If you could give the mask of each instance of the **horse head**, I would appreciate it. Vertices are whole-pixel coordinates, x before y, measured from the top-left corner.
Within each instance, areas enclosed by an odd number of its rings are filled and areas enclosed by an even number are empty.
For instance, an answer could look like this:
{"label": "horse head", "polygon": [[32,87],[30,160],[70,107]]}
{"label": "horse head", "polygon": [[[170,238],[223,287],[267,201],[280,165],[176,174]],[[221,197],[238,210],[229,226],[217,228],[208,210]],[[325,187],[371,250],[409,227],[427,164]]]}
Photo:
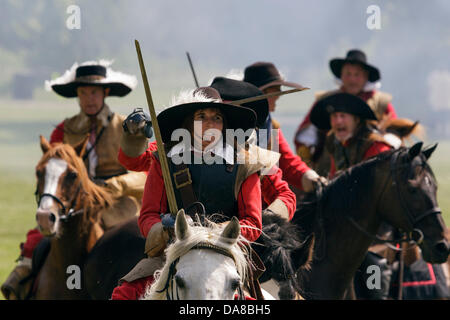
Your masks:
{"label": "horse head", "polygon": [[410,139],[412,135],[416,136],[418,139],[423,140],[425,135],[425,131],[424,126],[420,125],[418,121],[413,121],[409,119],[405,118],[397,118],[393,119],[389,118],[390,119],[381,120],[375,124],[376,128],[382,133],[386,141],[396,148],[398,148],[405,145],[405,140]]}
{"label": "horse head", "polygon": [[175,223],[175,231],[176,241],[166,249],[166,265],[156,273],[156,280],[147,291],[143,299],[161,299],[204,300],[233,300],[236,292],[241,286],[246,276],[247,260],[241,244],[243,239],[240,233],[240,226],[238,220],[234,218],[223,228],[217,225],[207,227],[195,225],[190,227],[185,217],[184,210],[180,210],[177,215]]}
{"label": "horse head", "polygon": [[110,195],[100,187],[96,186],[89,178],[87,171],[82,159],[88,140],[84,140],[74,147],[61,143],[51,144],[41,135],[40,142],[43,155],[36,167],[36,175],[37,181],[36,196],[38,207],[36,213],[36,218],[38,227],[42,234],[48,236],[56,234],[60,227],[62,222],[67,221],[73,214],[82,213],[84,222],[94,221],[98,218],[96,215],[96,210],[88,210],[88,208],[102,207],[106,206],[112,201]]}
{"label": "horse head", "polygon": [[449,244],[445,237],[446,227],[437,200],[437,183],[431,168],[427,162],[438,144],[422,150],[422,141],[409,148],[403,148],[393,153],[389,163],[391,175],[383,195],[384,199],[383,203],[387,204],[382,210],[385,219],[409,234],[419,245],[422,250],[424,260],[431,263],[442,263],[446,261],[449,254]]}

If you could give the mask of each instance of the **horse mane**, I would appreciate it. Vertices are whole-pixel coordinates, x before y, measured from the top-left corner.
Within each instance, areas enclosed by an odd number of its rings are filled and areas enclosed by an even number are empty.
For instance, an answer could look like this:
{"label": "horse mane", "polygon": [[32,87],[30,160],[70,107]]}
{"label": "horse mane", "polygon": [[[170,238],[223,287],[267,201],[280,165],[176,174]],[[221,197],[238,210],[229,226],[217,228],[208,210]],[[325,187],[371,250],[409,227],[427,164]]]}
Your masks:
{"label": "horse mane", "polygon": [[[260,281],[264,282],[270,279],[269,276],[274,276],[275,280],[282,281],[282,277],[288,275],[292,275],[296,273],[297,267],[292,259],[291,254],[294,250],[301,248],[305,246],[305,240],[298,226],[275,214],[263,214],[262,219],[263,229],[261,235],[256,241],[252,247],[264,263],[267,270],[271,270],[270,274],[267,272],[261,276]],[[299,267],[309,269],[311,260],[307,259],[305,264]],[[308,250],[309,248],[304,249]]]}
{"label": "horse mane", "polygon": [[151,285],[147,287],[142,299],[147,300],[163,300],[166,298],[164,288],[168,280],[170,273],[170,267],[174,261],[184,255],[200,242],[207,242],[228,250],[232,255],[235,262],[237,271],[241,277],[243,282],[247,275],[247,266],[248,262],[247,257],[248,253],[245,249],[249,242],[241,234],[235,243],[231,244],[225,241],[220,237],[223,230],[224,226],[205,219],[204,226],[197,222],[192,226],[190,226],[191,234],[188,238],[181,241],[177,240],[168,246],[165,251],[166,259],[166,263],[162,269],[155,271],[154,275],[155,281]]}
{"label": "horse mane", "polygon": [[113,196],[104,188],[97,185],[89,178],[84,162],[78,155],[72,146],[68,144],[58,143],[53,143],[50,148],[42,157],[36,166],[38,167],[42,166],[52,158],[58,158],[66,161],[73,170],[77,172],[77,181],[74,183],[81,183],[80,191],[77,197],[75,210],[83,210],[82,232],[88,232],[88,225],[99,221],[101,217],[101,209],[111,206],[113,204],[114,200]]}
{"label": "horse mane", "polygon": [[388,132],[392,133],[396,135],[402,139],[407,139],[411,137],[411,135],[415,135],[419,140],[425,140],[425,128],[417,121],[413,121],[409,119],[405,118],[391,118],[384,120],[380,121],[377,128],[383,132]]}
{"label": "horse mane", "polygon": [[319,204],[327,203],[332,210],[321,210],[320,217],[327,221],[344,217],[361,211],[358,205],[364,203],[365,195],[369,194],[371,188],[373,188],[373,180],[375,176],[375,169],[378,164],[391,158],[394,153],[399,152],[406,149],[403,147],[399,149],[386,151],[368,159],[345,170],[340,173],[324,187],[321,194],[311,193],[307,194],[300,204],[298,209],[294,216],[293,220],[308,234],[312,233],[317,222],[318,216]]}

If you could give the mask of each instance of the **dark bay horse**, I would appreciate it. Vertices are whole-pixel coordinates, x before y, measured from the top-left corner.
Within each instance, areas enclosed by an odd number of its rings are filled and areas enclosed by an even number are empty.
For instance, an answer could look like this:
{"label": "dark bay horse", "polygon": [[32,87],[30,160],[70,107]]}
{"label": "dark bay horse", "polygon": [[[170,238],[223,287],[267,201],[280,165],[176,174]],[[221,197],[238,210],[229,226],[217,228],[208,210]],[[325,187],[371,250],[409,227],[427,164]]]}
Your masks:
{"label": "dark bay horse", "polygon": [[314,200],[314,195],[308,195],[294,216],[293,221],[310,233],[314,233],[316,240],[313,259],[310,270],[299,270],[299,284],[302,296],[311,299],[343,299],[356,271],[361,264],[369,247],[373,242],[381,223],[384,222],[403,231],[416,240],[422,250],[424,259],[431,263],[441,263],[447,260],[449,253],[449,244],[445,237],[446,228],[436,198],[437,182],[427,161],[437,146],[422,150],[422,143],[418,143],[410,148],[403,148],[383,153],[345,171],[324,188],[323,193]]}

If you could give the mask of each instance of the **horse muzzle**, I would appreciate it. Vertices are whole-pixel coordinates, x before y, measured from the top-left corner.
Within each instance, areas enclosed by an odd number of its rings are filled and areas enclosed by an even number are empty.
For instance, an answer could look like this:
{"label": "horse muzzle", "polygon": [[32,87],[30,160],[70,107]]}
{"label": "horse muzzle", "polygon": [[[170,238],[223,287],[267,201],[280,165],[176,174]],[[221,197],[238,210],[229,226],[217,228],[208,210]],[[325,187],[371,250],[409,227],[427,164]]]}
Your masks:
{"label": "horse muzzle", "polygon": [[38,209],[36,213],[36,219],[40,232],[45,236],[49,236],[54,234],[55,232],[55,228],[57,217],[57,215],[52,212],[53,211],[47,210]]}
{"label": "horse muzzle", "polygon": [[444,239],[436,242],[432,244],[425,241],[422,253],[424,260],[430,263],[443,263],[447,261],[450,251],[450,246],[448,241]]}

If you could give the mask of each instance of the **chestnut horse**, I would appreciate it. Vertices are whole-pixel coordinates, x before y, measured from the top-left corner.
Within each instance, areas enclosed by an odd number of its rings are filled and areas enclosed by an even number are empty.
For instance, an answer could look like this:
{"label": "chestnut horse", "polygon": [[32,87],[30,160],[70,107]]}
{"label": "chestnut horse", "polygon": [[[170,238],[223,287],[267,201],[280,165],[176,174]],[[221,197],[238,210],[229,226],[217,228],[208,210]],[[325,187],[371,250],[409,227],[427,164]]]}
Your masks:
{"label": "chestnut horse", "polygon": [[304,203],[294,216],[293,221],[310,233],[315,233],[316,242],[311,270],[301,270],[299,273],[301,293],[305,298],[316,299],[343,299],[355,273],[362,262],[370,245],[376,238],[377,233],[382,221],[407,233],[411,239],[415,239],[422,250],[424,260],[431,263],[442,263],[447,260],[449,253],[449,244],[445,237],[446,228],[437,203],[436,194],[437,187],[435,178],[427,161],[437,146],[423,150],[421,141],[410,148],[402,148],[380,154],[345,171],[331,182],[315,200],[313,195],[307,195]]}
{"label": "chestnut horse", "polygon": [[[36,195],[38,202],[36,217],[38,227],[42,234],[48,237],[50,244],[50,248],[43,264],[35,281],[32,299],[87,299],[89,295],[81,283],[82,279],[70,278],[71,274],[75,277],[82,276],[84,261],[89,251],[103,234],[100,224],[100,217],[99,212],[113,204],[114,200],[104,188],[98,186],[89,179],[87,171],[82,159],[83,154],[86,148],[87,139],[73,148],[67,144],[59,144],[51,145],[42,135],[40,139],[41,148],[44,154],[36,166],[37,186]],[[40,242],[45,245],[45,240]]]}

